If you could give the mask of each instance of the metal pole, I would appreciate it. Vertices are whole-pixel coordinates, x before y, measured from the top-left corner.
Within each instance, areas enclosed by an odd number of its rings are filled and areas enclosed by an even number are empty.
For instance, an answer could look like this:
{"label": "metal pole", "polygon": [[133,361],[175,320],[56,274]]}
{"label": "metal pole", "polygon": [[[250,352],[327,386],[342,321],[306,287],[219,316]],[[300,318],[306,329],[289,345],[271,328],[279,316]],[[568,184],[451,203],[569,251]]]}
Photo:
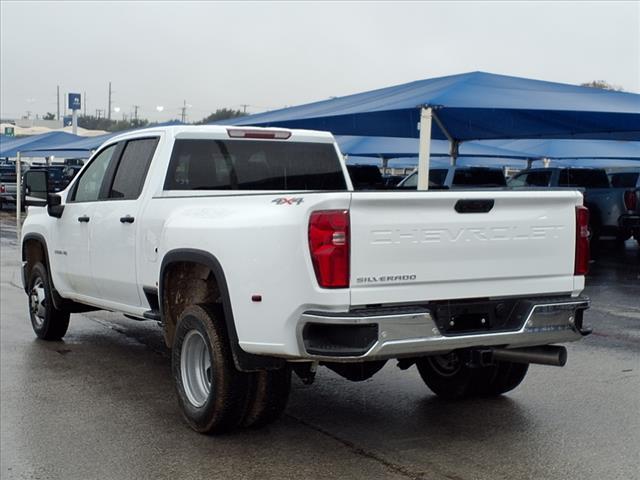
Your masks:
{"label": "metal pole", "polygon": [[459,144],[460,142],[456,140],[450,139],[450,145],[449,152],[451,160],[451,162],[450,160],[451,166],[456,166],[459,153]]}
{"label": "metal pole", "polygon": [[22,189],[21,166],[21,153],[17,151],[16,162],[16,228],[18,244],[20,243],[21,233],[21,217]]}
{"label": "metal pole", "polygon": [[111,120],[111,107],[112,95],[111,82],[109,82],[108,95],[108,104],[107,119],[110,120]]}
{"label": "metal pole", "polygon": [[420,124],[419,150],[418,165],[418,190],[428,190],[429,182],[430,150],[432,118],[432,107],[422,107],[421,111]]}
{"label": "metal pole", "polygon": [[74,109],[72,111],[72,131],[73,135],[77,135],[77,111],[78,110]]}

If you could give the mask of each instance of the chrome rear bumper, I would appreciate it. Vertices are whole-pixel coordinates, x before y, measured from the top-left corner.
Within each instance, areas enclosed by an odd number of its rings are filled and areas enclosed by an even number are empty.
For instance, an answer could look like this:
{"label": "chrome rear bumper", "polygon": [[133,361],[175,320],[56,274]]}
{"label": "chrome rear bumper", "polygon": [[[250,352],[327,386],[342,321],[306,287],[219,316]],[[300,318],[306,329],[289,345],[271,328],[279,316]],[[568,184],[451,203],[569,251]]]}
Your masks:
{"label": "chrome rear bumper", "polygon": [[[370,316],[366,312],[347,312],[339,314],[316,312],[306,312],[302,314],[298,326],[297,334],[300,350],[307,359],[345,362],[405,357],[444,353],[456,349],[478,347],[500,346],[510,348],[544,345],[575,341],[590,333],[582,327],[582,313],[591,306],[589,299],[585,297],[576,298],[546,299],[539,302],[534,301],[519,329],[505,331],[489,331],[454,334],[443,334],[436,324],[430,310],[426,308],[405,313],[401,312],[383,314],[374,311]],[[360,326],[368,337],[361,340],[365,343],[360,350],[354,349],[333,350],[330,344],[324,350],[308,340],[308,331],[304,329],[309,325],[330,331],[331,327]]]}

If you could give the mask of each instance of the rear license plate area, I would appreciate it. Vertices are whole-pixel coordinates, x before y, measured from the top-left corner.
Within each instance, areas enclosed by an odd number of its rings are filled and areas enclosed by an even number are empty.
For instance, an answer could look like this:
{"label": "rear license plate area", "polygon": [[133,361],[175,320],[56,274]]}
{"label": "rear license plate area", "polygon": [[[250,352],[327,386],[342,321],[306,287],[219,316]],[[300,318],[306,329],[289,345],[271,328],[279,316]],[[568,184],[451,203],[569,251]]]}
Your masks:
{"label": "rear license plate area", "polygon": [[431,311],[435,314],[436,324],[441,333],[445,335],[468,334],[478,334],[506,330],[516,327],[522,320],[522,315],[514,315],[518,302],[511,300],[478,300],[480,301],[456,302],[438,302]]}

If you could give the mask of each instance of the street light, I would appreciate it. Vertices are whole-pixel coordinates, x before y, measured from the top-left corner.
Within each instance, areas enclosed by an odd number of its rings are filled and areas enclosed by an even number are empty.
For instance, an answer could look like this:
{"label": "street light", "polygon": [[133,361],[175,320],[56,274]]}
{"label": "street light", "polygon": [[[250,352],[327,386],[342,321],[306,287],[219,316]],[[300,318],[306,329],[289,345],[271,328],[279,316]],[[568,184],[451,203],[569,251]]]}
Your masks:
{"label": "street light", "polygon": [[113,110],[115,113],[119,113],[121,109],[119,108],[121,107],[117,107],[117,106],[113,108]]}

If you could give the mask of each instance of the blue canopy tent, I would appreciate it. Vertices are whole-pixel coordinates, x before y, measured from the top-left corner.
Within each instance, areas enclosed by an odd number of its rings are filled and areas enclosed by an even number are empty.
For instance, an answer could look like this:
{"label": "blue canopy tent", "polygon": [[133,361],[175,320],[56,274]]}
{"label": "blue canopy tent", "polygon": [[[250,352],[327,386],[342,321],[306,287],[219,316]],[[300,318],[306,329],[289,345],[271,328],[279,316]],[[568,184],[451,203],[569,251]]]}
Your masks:
{"label": "blue canopy tent", "polygon": [[[60,156],[65,155],[90,156],[92,151],[96,150],[104,143],[114,136],[139,129],[133,129],[131,130],[114,132],[92,137],[77,137],[72,141],[66,143],[51,145],[40,145],[36,148],[30,148],[29,152],[37,152],[43,156],[54,155]],[[183,123],[176,120],[147,126],[142,129],[166,126],[180,125]]]}
{"label": "blue canopy tent", "polygon": [[4,139],[0,140],[0,157],[4,157],[11,158],[16,156],[18,152],[24,152],[36,150],[42,147],[56,146],[74,141],[82,137],[65,132],[57,131],[9,140]]}
{"label": "blue canopy tent", "polygon": [[110,138],[122,132],[115,133],[110,133],[92,137],[78,137],[77,139],[62,144],[52,145],[41,145],[36,148],[29,148],[28,151],[35,152],[44,156],[55,155],[61,156],[66,155],[88,156],[101,145]]}
{"label": "blue canopy tent", "polygon": [[[343,154],[361,156],[378,157],[384,160],[393,158],[418,156],[419,150],[419,140],[412,138],[344,136],[336,136],[336,140]],[[533,155],[526,151],[504,148],[479,142],[466,142],[459,147],[459,156],[464,157],[508,158],[529,159]],[[431,156],[446,157],[450,156],[448,141],[432,139],[430,147]]]}
{"label": "blue canopy tent", "polygon": [[533,139],[525,139],[521,140],[493,140],[481,142],[485,145],[519,151],[525,151],[530,154],[531,158],[568,159],[617,159],[640,160],[640,142],[634,141],[588,140],[571,140],[555,139],[551,140]]}
{"label": "blue canopy tent", "polygon": [[427,189],[430,139],[449,140],[451,157],[455,160],[461,142],[470,140],[532,138],[573,138],[631,140],[640,140],[640,95],[478,72],[417,81],[405,84],[235,119],[218,123],[234,125],[272,126],[326,130],[338,135],[383,136],[420,138],[419,159],[419,189]]}
{"label": "blue canopy tent", "polygon": [[[552,165],[578,165],[611,167],[616,166],[640,166],[640,142],[595,140],[528,140],[495,140],[466,142],[460,146],[458,162],[465,165],[509,166],[522,167],[522,161],[527,161],[527,167],[531,167],[534,160],[550,159]],[[392,159],[403,158],[405,164],[411,162],[414,167],[417,162],[410,157],[418,157],[418,139],[382,137],[337,136],[336,139],[343,154],[350,156],[368,157],[368,163],[378,163],[377,159],[382,159],[382,165],[385,169]],[[447,142],[440,140],[431,140],[431,157],[449,157]]]}

